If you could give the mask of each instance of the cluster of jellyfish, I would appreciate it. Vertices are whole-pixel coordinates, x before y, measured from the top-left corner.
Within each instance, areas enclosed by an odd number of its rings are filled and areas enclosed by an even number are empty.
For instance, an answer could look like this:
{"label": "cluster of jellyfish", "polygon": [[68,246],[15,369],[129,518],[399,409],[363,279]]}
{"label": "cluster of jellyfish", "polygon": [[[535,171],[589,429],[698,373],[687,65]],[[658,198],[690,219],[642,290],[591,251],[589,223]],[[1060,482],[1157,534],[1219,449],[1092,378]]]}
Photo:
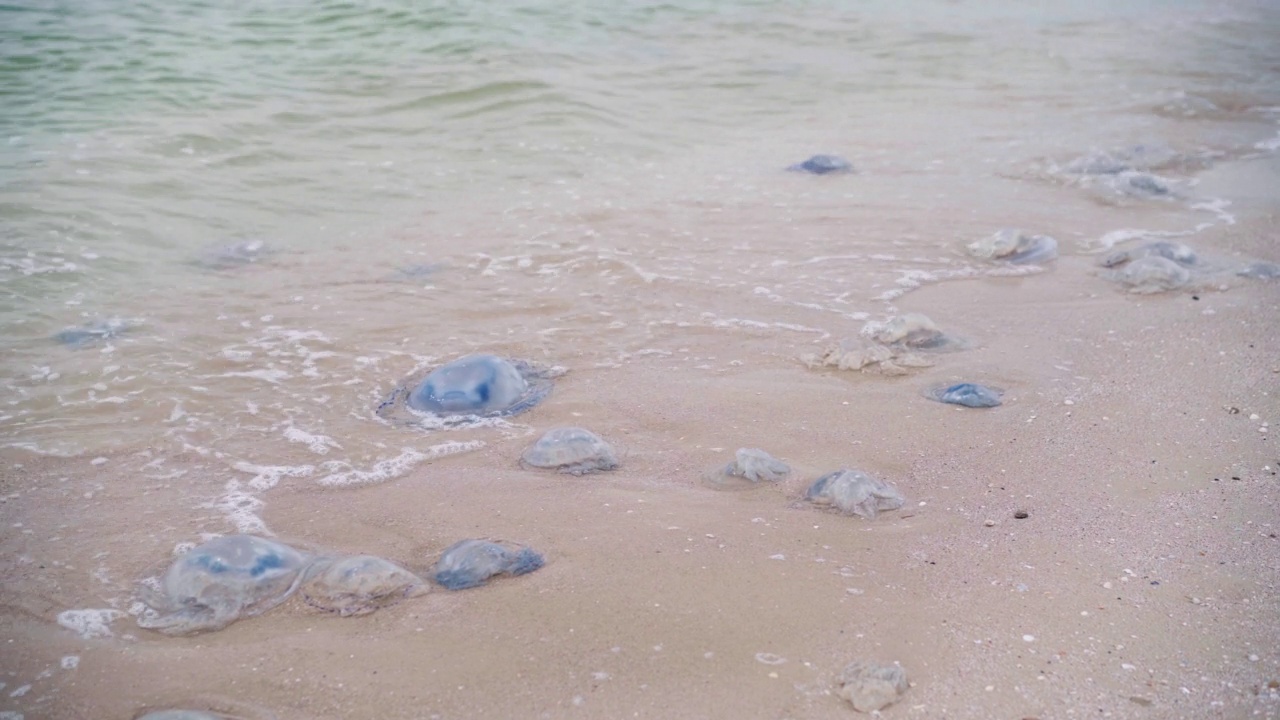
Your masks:
{"label": "cluster of jellyfish", "polygon": [[[229,535],[204,543],[174,560],[157,584],[142,589],[146,610],[137,618],[140,626],[173,635],[218,630],[239,619],[261,614],[296,596],[313,608],[343,616],[359,616],[429,592],[433,584],[450,591],[479,587],[498,575],[521,576],[543,567],[544,556],[526,546],[484,539],[464,539],[446,549],[427,572],[420,573],[371,554],[346,556],[300,549],[276,540],[249,535]],[[377,408],[375,414],[392,423],[414,425],[426,418],[463,423],[475,418],[509,416],[529,410],[547,397],[561,370],[522,360],[480,354],[463,357],[401,382]],[[840,343],[824,353],[803,358],[811,367],[834,367],[896,375],[933,364],[932,355],[965,349],[967,342],[943,332],[926,316],[908,313],[875,328],[863,338]],[[1101,276],[1139,294],[1186,288],[1212,269],[1182,243],[1159,241],[1112,253],[1101,259]],[[613,447],[597,434],[578,426],[549,429],[520,455],[521,466],[579,476],[615,470],[621,465]],[[906,500],[896,487],[859,469],[840,468],[808,482],[802,500],[820,508],[867,519],[901,508]],[[860,711],[872,713],[896,701],[907,688],[905,671],[896,665],[854,662],[841,675],[836,693]],[[731,461],[702,475],[704,484],[719,491],[779,484],[791,475],[790,465],[759,448],[740,448]],[[969,257],[1009,265],[1041,264],[1057,259],[1058,243],[1053,237],[1006,229],[964,247]],[[1146,154],[1129,157],[1100,156],[1069,165],[1067,171],[1081,177],[1102,177],[1131,195],[1170,196],[1169,187],[1145,168]],[[1003,389],[966,381],[928,386],[922,395],[940,403],[979,409],[1001,406]],[[203,261],[216,268],[256,262],[269,250],[259,240],[222,249]],[[124,322],[112,321],[63,331],[55,339],[78,348],[129,329]],[[852,163],[834,155],[817,155],[786,169],[818,176],[855,173]],[[1238,276],[1257,279],[1280,279],[1280,265],[1255,263],[1232,271]],[[147,714],[147,720],[208,720],[224,716],[199,711],[171,710]]]}

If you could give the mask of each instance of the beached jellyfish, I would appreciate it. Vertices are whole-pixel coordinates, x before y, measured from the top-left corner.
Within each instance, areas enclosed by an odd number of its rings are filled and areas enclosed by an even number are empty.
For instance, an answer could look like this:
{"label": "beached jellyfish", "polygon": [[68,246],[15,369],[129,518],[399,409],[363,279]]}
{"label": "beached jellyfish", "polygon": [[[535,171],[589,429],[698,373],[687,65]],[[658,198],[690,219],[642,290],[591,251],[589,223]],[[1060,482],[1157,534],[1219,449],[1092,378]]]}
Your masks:
{"label": "beached jellyfish", "polygon": [[78,349],[92,345],[102,341],[112,339],[132,327],[130,323],[118,318],[114,318],[106,320],[98,321],[78,327],[65,329],[53,335],[53,340],[71,348]]}
{"label": "beached jellyfish", "polygon": [[161,580],[160,592],[151,592],[147,600],[153,612],[139,616],[138,625],[169,634],[178,634],[220,629],[240,618],[259,614],[284,601],[297,587],[310,560],[308,556],[282,543],[249,535],[232,535],[219,538],[194,548],[173,562]]}
{"label": "beached jellyfish", "polygon": [[855,710],[866,713],[876,712],[896,702],[909,688],[906,672],[900,665],[882,665],[871,662],[856,661],[846,666],[837,680],[836,695],[851,703]]}
{"label": "beached jellyfish", "polygon": [[563,473],[580,475],[616,469],[619,464],[612,447],[598,435],[579,427],[563,427],[550,430],[525,451],[521,457],[522,464],[531,467],[556,470]]}
{"label": "beached jellyfish", "polygon": [[752,487],[761,483],[778,482],[784,479],[790,472],[790,467],[761,449],[741,448],[736,451],[734,461],[708,474],[705,479],[708,484],[719,489],[738,487]]}
{"label": "beached jellyfish", "polygon": [[1187,284],[1190,280],[1190,271],[1173,260],[1157,255],[1152,255],[1137,259],[1118,270],[1113,270],[1102,273],[1102,277],[1121,284],[1129,288],[1129,292],[1137,294],[1148,294],[1177,289]]}
{"label": "beached jellyfish", "polygon": [[910,313],[905,315],[895,317],[886,323],[873,336],[875,340],[886,345],[913,350],[943,351],[957,349],[963,345],[958,340],[943,333],[927,316],[917,313]]}
{"label": "beached jellyfish", "polygon": [[1128,171],[1157,169],[1183,162],[1184,158],[1170,147],[1161,143],[1135,145],[1127,148],[1091,153],[1069,162],[1065,167],[1066,172],[1082,175],[1117,175]]}
{"label": "beached jellyfish", "polygon": [[197,261],[198,265],[214,270],[228,270],[258,262],[270,254],[271,250],[266,242],[260,239],[253,239],[226,245],[218,245],[205,249]]}
{"label": "beached jellyfish", "polygon": [[510,360],[487,354],[478,354],[464,357],[439,367],[420,379],[412,377],[394,389],[388,398],[379,405],[378,413],[381,417],[413,424],[415,420],[414,411],[443,417],[458,416],[505,416],[524,412],[542,401],[550,393],[553,379],[564,373],[563,369],[541,367],[522,360]]}
{"label": "beached jellyfish", "polygon": [[845,173],[853,171],[853,166],[846,160],[838,156],[818,154],[800,163],[789,166],[787,170],[793,171],[806,172],[814,174]]}
{"label": "beached jellyfish", "polygon": [[1129,195],[1152,197],[1161,197],[1169,195],[1171,191],[1168,185],[1160,178],[1149,173],[1141,172],[1125,172],[1116,177],[1118,182],[1113,186],[1119,191]]}
{"label": "beached jellyfish", "polygon": [[986,238],[967,245],[966,249],[971,256],[982,259],[1001,260],[1015,264],[1031,264],[1051,261],[1057,257],[1058,243],[1054,238],[1042,235],[1024,235],[1020,229],[1005,228]]}
{"label": "beached jellyfish", "polygon": [[857,470],[843,469],[822,476],[813,483],[806,493],[805,499],[817,505],[833,505],[844,513],[857,515],[866,518],[874,518],[879,512],[898,509],[906,502],[902,494],[892,486]]}
{"label": "beached jellyfish", "polygon": [[544,560],[542,556],[530,548],[524,547],[509,548],[497,543],[484,540],[470,539],[461,541],[446,549],[435,568],[434,580],[446,589],[457,590],[475,587],[484,584],[487,579],[498,574],[517,576],[532,572],[543,566]]}
{"label": "beached jellyfish", "polygon": [[960,405],[973,408],[989,408],[1001,405],[1003,392],[999,389],[967,382],[966,383],[937,385],[926,389],[925,396],[931,399],[944,403]]}
{"label": "beached jellyfish", "polygon": [[1116,267],[1141,258],[1153,256],[1162,257],[1187,267],[1197,265],[1198,257],[1192,248],[1182,243],[1169,241],[1156,241],[1133,248],[1115,251],[1103,257],[1100,263],[1103,267]]}
{"label": "beached jellyfish", "polygon": [[343,617],[362,615],[393,605],[406,598],[424,594],[428,589],[427,583],[416,575],[382,558],[364,555],[341,558],[328,564],[318,571],[309,573],[312,577],[303,584],[299,592],[305,602],[320,609],[337,613]]}
{"label": "beached jellyfish", "polygon": [[1242,268],[1236,272],[1238,276],[1251,279],[1261,279],[1265,280],[1280,279],[1280,264],[1265,262],[1256,262]]}

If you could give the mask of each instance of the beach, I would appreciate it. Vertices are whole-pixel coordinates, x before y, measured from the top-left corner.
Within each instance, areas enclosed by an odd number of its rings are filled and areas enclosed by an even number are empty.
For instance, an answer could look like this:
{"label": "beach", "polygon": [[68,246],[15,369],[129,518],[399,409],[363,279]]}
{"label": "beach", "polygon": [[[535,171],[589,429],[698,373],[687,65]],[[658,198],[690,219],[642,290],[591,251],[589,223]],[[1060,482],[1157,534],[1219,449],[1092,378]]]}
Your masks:
{"label": "beach", "polygon": [[[696,17],[666,46],[652,43],[681,20],[644,27],[643,40],[611,50],[582,41],[575,62],[539,56],[554,90],[597,107],[559,125],[540,115],[579,105],[506,87],[404,107],[393,91],[354,93],[380,109],[331,121],[271,116],[282,148],[269,158],[267,131],[234,125],[256,112],[237,106],[175,127],[172,148],[156,150],[154,130],[83,132],[80,158],[54,151],[39,167],[9,161],[11,226],[4,244],[7,403],[0,429],[0,718],[136,718],[149,711],[183,707],[235,718],[860,718],[836,693],[841,670],[854,660],[901,665],[911,687],[881,714],[891,718],[1280,718],[1280,396],[1280,280],[1240,276],[1253,263],[1280,263],[1275,51],[1263,42],[1276,13],[1244,3],[1221,10],[1196,5],[1153,25],[1173,66],[1128,62],[1121,30],[1146,21],[1121,13],[1016,25],[1007,43],[975,15],[947,37],[906,33],[894,11],[872,18],[812,5],[786,26],[772,5],[701,74],[680,80],[687,47],[705,52],[737,17]],[[139,627],[141,586],[198,543],[238,532],[269,537],[318,554],[375,554],[427,578],[444,548],[469,537],[529,545],[546,558],[542,569],[456,592],[441,587],[356,618],[319,611],[298,597],[212,632],[174,637]],[[457,424],[387,422],[376,409],[398,382],[460,356],[483,351],[563,369],[548,397],[524,413]],[[644,80],[626,76],[622,59],[664,67],[652,90],[739,109],[725,65],[797,31],[814,41],[761,60],[766,77],[748,120],[708,120],[690,106],[661,116],[671,128],[649,128]],[[867,342],[889,319],[919,312],[962,343],[914,364],[843,369],[821,363],[823,352]],[[859,27],[871,48],[900,48],[913,62],[868,75],[887,89],[870,101],[800,96],[793,77],[830,78]],[[520,454],[548,428],[585,426],[616,447],[619,469],[578,477],[520,466]],[[1156,241],[1184,243],[1198,254],[1186,283],[1153,294],[1132,293],[1100,259]],[[906,502],[872,519],[846,515],[804,500],[812,481],[841,467],[861,470],[898,488]],[[965,248],[1004,227],[1056,237],[1057,258],[1030,265],[973,257]],[[786,479],[734,490],[706,482],[741,448],[761,448],[791,466]],[[929,400],[925,388],[964,381],[1002,388],[1002,406],[976,410]],[[456,156],[386,139],[404,112],[437,121]],[[818,176],[784,170],[817,151],[841,152],[856,172]],[[50,336],[112,316],[127,328],[77,349]],[[1024,52],[1039,64],[1022,76],[980,64]],[[329,95],[275,97],[294,112],[322,112]],[[267,238],[247,261],[216,252],[250,236]],[[463,126],[506,147],[469,154]],[[1165,190],[1144,195],[1115,181],[1142,176]],[[1123,171],[1080,170],[1101,158],[1123,158]],[[580,68],[606,54],[609,81]],[[129,184],[153,172],[176,187]],[[1070,55],[1077,38],[1099,54]],[[351,212],[334,204],[349,184]],[[1215,48],[1222,65],[1198,65]]]}

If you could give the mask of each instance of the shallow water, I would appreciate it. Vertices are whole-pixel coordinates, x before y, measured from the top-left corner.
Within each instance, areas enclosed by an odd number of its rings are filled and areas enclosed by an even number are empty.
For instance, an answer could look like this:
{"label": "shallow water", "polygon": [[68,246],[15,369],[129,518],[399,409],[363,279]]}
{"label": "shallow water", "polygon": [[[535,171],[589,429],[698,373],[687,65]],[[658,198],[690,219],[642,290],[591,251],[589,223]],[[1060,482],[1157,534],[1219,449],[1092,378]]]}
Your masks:
{"label": "shallow water", "polygon": [[[202,517],[201,532],[270,532],[262,511],[281,482],[327,487],[385,482],[447,455],[480,452],[507,438],[535,439],[538,414],[453,428],[397,428],[375,416],[376,405],[402,378],[471,352],[490,352],[568,367],[549,403],[588,373],[619,383],[638,367],[663,367],[673,388],[713,374],[750,373],[760,360],[794,362],[908,310],[898,304],[923,284],[963,287],[1001,277],[1066,283],[1063,265],[996,266],[968,255],[964,247],[1008,226],[1057,238],[1062,258],[1112,249],[1117,238],[1177,237],[1205,251],[1192,233],[1233,222],[1231,200],[1198,193],[1203,169],[1276,152],[1280,115],[1280,11],[1261,2],[1079,3],[1062,8],[1011,2],[741,3],[415,3],[381,0],[369,3],[272,3],[237,9],[214,3],[21,3],[0,8],[0,385],[0,448],[77,459],[76,483],[115,471],[176,488],[172,511]],[[1071,163],[1102,153],[1133,159],[1170,190],[1156,198],[1127,192]],[[784,169],[818,153],[846,157],[857,173],[814,176]],[[129,330],[77,348],[58,343],[59,331],[115,322]],[[601,415],[581,421],[610,438],[615,420]],[[1118,292],[1100,278],[1070,279],[1096,293]],[[204,470],[175,469],[171,456],[196,457]],[[251,263],[225,249],[255,247]]]}

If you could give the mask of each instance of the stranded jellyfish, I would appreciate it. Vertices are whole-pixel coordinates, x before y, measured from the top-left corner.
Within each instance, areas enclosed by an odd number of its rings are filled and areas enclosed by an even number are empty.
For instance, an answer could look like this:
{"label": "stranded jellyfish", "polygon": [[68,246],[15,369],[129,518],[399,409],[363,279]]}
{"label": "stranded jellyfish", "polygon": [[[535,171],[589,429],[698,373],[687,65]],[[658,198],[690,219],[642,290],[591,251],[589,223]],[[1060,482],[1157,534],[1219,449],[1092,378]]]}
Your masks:
{"label": "stranded jellyfish", "polygon": [[501,416],[518,414],[531,408],[548,396],[553,380],[563,370],[541,368],[521,360],[510,360],[487,354],[478,354],[464,357],[436,368],[421,379],[411,378],[397,387],[378,409],[378,415],[388,419],[398,419],[413,422],[413,411],[444,417],[469,416]]}
{"label": "stranded jellyfish", "polygon": [[1047,262],[1057,258],[1058,243],[1054,238],[1043,235],[1025,235],[1019,229],[1005,228],[987,238],[968,244],[965,249],[971,256],[982,259],[1000,260],[1015,264],[1031,264]]}
{"label": "stranded jellyfish", "polygon": [[838,156],[818,154],[800,163],[789,166],[787,170],[821,175],[832,173],[845,173],[853,171],[853,166],[846,160]]}
{"label": "stranded jellyfish", "polygon": [[1003,391],[999,389],[977,384],[964,382],[966,383],[936,385],[925,390],[925,397],[939,402],[964,406],[972,408],[987,408],[999,406],[1002,402]]}
{"label": "stranded jellyfish", "polygon": [[1130,293],[1141,294],[1148,294],[1177,289],[1190,283],[1191,275],[1188,269],[1175,261],[1159,255],[1149,255],[1125,264],[1122,268],[1102,273],[1102,277],[1127,287]]}
{"label": "stranded jellyfish", "polygon": [[759,449],[742,448],[736,451],[734,461],[711,472],[704,478],[709,486],[720,489],[755,487],[761,483],[780,482],[790,473],[790,466]]}
{"label": "stranded jellyfish", "polygon": [[1100,263],[1103,267],[1112,268],[1146,257],[1160,257],[1165,258],[1185,267],[1190,267],[1197,264],[1198,258],[1194,250],[1190,247],[1182,243],[1167,241],[1157,241],[1133,248],[1115,251],[1103,257]]}
{"label": "stranded jellyfish", "polygon": [[509,548],[497,543],[484,540],[468,539],[459,542],[446,549],[436,566],[434,578],[437,583],[449,590],[457,590],[475,587],[483,584],[492,576],[502,574],[517,576],[532,572],[543,566],[544,560],[540,554],[527,547]]}
{"label": "stranded jellyfish", "polygon": [[412,573],[382,558],[365,555],[358,555],[335,560],[317,572],[309,573],[313,576],[300,588],[300,595],[305,602],[322,610],[335,612],[344,617],[363,615],[397,603],[402,599],[427,593],[427,583]]}
{"label": "stranded jellyfish", "polygon": [[563,473],[580,475],[616,469],[619,463],[612,447],[598,435],[579,427],[563,427],[550,430],[525,451],[521,457],[522,464],[531,467],[556,470]]}
{"label": "stranded jellyfish", "polygon": [[905,315],[894,317],[876,332],[873,337],[878,342],[891,347],[908,350],[945,351],[962,348],[962,342],[945,334],[925,315],[917,313],[910,313]]}
{"label": "stranded jellyfish", "polygon": [[806,492],[805,499],[817,505],[833,506],[842,512],[873,519],[879,512],[900,509],[906,500],[900,492],[886,483],[857,470],[843,469],[832,472],[817,479]]}
{"label": "stranded jellyfish", "polygon": [[138,625],[169,634],[179,634],[220,629],[240,618],[260,614],[285,600],[297,587],[310,560],[308,556],[279,542],[248,535],[232,535],[219,538],[194,548],[173,562],[161,580],[159,592],[147,600],[153,612],[139,617]]}

